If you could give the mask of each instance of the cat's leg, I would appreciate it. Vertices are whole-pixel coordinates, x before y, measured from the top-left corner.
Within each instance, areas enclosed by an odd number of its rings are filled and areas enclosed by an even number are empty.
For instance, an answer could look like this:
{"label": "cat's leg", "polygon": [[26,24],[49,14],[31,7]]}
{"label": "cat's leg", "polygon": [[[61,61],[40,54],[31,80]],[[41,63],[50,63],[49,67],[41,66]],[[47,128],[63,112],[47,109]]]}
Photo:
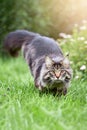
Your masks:
{"label": "cat's leg", "polygon": [[37,76],[38,77],[35,76],[34,80],[36,88],[37,88],[41,91],[43,91],[44,90],[46,86],[46,82],[41,78],[40,79],[40,75],[39,77]]}
{"label": "cat's leg", "polygon": [[68,94],[67,93],[67,88],[63,87],[65,88],[54,88],[52,89],[53,95],[58,95],[59,96]]}
{"label": "cat's leg", "polygon": [[70,84],[70,82],[64,84],[62,94],[65,95],[67,94],[68,88]]}
{"label": "cat's leg", "polygon": [[61,95],[66,95],[67,93],[67,88],[65,87],[63,88],[61,88],[57,90],[58,94]]}
{"label": "cat's leg", "polygon": [[35,80],[35,87],[39,89],[41,92],[43,90],[43,86],[42,86],[40,81],[39,80]]}
{"label": "cat's leg", "polygon": [[64,87],[62,93],[64,95],[68,94],[67,93],[67,89],[68,88]]}

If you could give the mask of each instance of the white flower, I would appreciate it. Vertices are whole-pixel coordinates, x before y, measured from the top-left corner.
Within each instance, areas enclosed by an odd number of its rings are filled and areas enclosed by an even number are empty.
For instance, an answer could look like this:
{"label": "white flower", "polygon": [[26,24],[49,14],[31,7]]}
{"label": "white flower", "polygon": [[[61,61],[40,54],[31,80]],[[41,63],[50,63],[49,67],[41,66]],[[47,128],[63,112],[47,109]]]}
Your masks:
{"label": "white flower", "polygon": [[68,34],[67,37],[68,38],[72,38],[72,35]]}
{"label": "white flower", "polygon": [[82,41],[86,39],[83,37],[78,37],[78,40]]}
{"label": "white flower", "polygon": [[86,66],[84,65],[83,64],[80,68],[80,70],[83,70],[81,71],[86,70]]}
{"label": "white flower", "polygon": [[71,38],[70,40],[71,42],[75,42],[75,39]]}
{"label": "white flower", "polygon": [[59,33],[59,36],[63,38],[66,38],[66,34],[64,33]]}
{"label": "white flower", "polygon": [[78,79],[79,78],[78,74],[76,77],[75,75],[75,79]]}
{"label": "white flower", "polygon": [[87,20],[83,20],[82,23],[86,24],[87,22]]}
{"label": "white flower", "polygon": [[78,24],[74,24],[74,27],[78,27]]}
{"label": "white flower", "polygon": [[87,28],[86,26],[82,26],[78,29],[82,30],[86,30]]}
{"label": "white flower", "polygon": [[60,33],[59,36],[66,39],[67,38],[72,38],[72,36],[70,34]]}
{"label": "white flower", "polygon": [[87,41],[84,41],[84,44],[87,44]]}

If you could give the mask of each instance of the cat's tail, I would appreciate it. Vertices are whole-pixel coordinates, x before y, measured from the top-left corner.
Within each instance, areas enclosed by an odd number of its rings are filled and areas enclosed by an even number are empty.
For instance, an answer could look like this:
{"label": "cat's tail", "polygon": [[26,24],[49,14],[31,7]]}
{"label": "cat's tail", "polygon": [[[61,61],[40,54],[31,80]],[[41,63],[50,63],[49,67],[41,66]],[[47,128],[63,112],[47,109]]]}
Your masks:
{"label": "cat's tail", "polygon": [[18,53],[21,48],[23,44],[28,43],[28,44],[31,43],[32,40],[38,35],[39,35],[39,34],[27,31],[28,30],[18,30],[16,31],[10,32],[5,38],[3,46],[4,50],[10,54],[10,55],[14,57],[18,56]]}

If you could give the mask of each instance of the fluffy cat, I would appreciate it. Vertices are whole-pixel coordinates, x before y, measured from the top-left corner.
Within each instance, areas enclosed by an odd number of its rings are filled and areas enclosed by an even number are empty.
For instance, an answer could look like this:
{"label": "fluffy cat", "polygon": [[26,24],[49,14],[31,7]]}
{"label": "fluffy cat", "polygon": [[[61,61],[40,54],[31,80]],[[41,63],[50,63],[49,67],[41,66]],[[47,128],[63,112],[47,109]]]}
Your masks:
{"label": "fluffy cat", "polygon": [[25,59],[30,69],[31,73],[34,78],[35,85],[39,90],[43,91],[45,88],[53,90],[55,89],[57,93],[58,92],[61,93],[65,95],[67,93],[67,89],[69,85],[72,75],[72,70],[70,66],[70,63],[67,56],[64,56],[58,44],[54,39],[43,36],[39,35],[41,34],[34,33],[24,30],[16,30],[18,31],[10,32],[6,37],[4,43],[4,49],[8,52],[13,56],[18,56],[18,52],[22,47],[22,51]]}

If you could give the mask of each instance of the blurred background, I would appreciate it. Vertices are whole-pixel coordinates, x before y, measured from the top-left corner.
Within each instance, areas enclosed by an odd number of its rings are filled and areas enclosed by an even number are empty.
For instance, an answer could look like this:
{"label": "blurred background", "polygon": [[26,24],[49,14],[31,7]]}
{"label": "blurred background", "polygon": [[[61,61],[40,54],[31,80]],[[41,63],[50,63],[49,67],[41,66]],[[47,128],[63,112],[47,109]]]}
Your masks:
{"label": "blurred background", "polygon": [[[84,71],[87,72],[86,68],[87,66],[87,0],[18,0],[12,1],[14,0],[0,0],[0,46],[4,45],[3,44],[3,40],[6,34],[17,29],[27,29],[27,30],[40,33],[40,34],[52,37],[59,41],[64,52],[70,52],[72,63],[73,68],[76,73],[80,73],[76,75],[83,75]],[[81,67],[82,71],[82,72],[79,71]],[[0,49],[0,53],[2,50],[3,49]]]}
{"label": "blurred background", "polygon": [[18,29],[26,29],[31,31],[38,32],[42,34],[56,38],[58,38],[58,34],[61,32],[67,33],[71,33],[74,25],[76,24],[81,25],[83,20],[84,21],[87,20],[87,0],[18,0],[20,1],[16,0],[14,1],[12,0],[0,0],[0,41],[2,41],[3,37],[9,32]]}

